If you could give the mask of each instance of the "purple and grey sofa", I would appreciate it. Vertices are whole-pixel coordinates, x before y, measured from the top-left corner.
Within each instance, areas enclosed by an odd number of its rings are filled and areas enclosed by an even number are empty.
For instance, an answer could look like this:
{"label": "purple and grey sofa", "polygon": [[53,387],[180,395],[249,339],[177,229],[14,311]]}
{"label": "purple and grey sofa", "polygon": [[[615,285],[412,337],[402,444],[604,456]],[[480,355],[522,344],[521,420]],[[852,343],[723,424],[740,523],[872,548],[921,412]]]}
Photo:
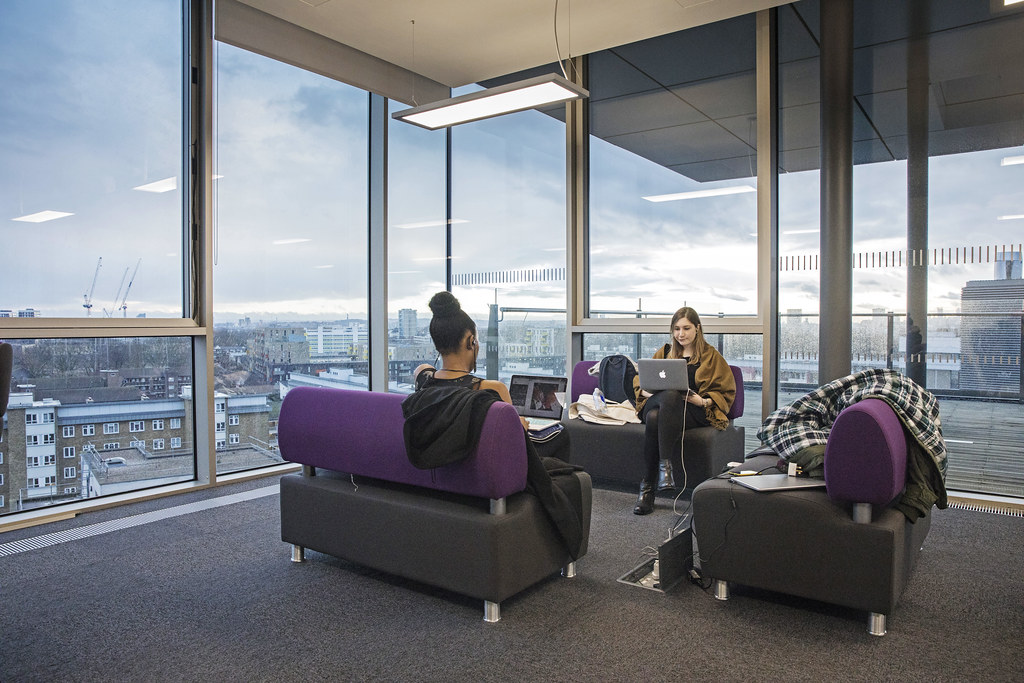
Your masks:
{"label": "purple and grey sofa", "polygon": [[[585,422],[581,418],[569,419],[566,413],[562,420],[571,437],[571,462],[581,466],[596,479],[632,487],[638,486],[644,475],[643,451],[645,424],[604,425]],[[691,428],[686,430],[682,443],[682,458],[678,452],[673,458],[676,484],[682,488],[684,467],[686,487],[691,489],[701,482],[722,472],[730,462],[743,460],[745,432],[744,427],[735,424],[735,419],[743,415],[744,405],[743,379],[739,368],[731,365],[737,388],[736,397],[728,415],[730,423],[724,431],[711,427]],[[580,361],[574,365],[570,388],[570,399],[574,402],[582,395],[591,395],[598,384],[598,376],[589,374],[589,369],[600,361]]]}
{"label": "purple and grey sofa", "polygon": [[[526,491],[526,453],[522,427],[514,407],[501,402],[490,406],[476,451],[463,461],[428,471],[410,465],[403,441],[402,395],[386,393],[303,387],[290,390],[282,403],[278,431],[282,458],[303,465],[302,473],[282,476],[280,498],[282,540],[293,545],[292,561],[302,562],[306,548],[484,601],[484,620],[498,621],[501,601],[560,571],[564,576],[574,576],[576,568],[537,499]],[[582,492],[583,543],[579,556],[586,553],[591,511],[591,480],[585,472],[577,472]]]}
{"label": "purple and grey sofa", "polygon": [[[930,513],[912,523],[892,505],[903,492],[906,480],[908,435],[892,408],[882,399],[865,399],[842,410],[830,429],[825,452],[825,488],[761,493],[738,485],[725,476],[709,480],[696,487],[692,497],[693,525],[702,575],[713,580],[716,599],[729,599],[728,582],[789,594],[869,612],[868,631],[875,636],[886,634],[886,615],[891,614],[908,582],[931,523]],[[766,470],[777,463],[778,456],[755,453],[735,470]]]}

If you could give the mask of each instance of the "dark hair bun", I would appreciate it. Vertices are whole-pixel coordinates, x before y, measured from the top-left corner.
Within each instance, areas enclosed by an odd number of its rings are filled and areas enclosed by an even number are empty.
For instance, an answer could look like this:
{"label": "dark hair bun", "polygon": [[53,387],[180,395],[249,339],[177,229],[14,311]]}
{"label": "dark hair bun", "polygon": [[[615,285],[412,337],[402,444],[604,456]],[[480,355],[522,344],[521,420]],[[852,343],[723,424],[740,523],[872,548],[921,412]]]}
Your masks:
{"label": "dark hair bun", "polygon": [[429,303],[429,307],[435,317],[449,317],[458,314],[461,310],[461,306],[458,300],[454,295],[447,291],[442,291],[435,294],[431,299]]}

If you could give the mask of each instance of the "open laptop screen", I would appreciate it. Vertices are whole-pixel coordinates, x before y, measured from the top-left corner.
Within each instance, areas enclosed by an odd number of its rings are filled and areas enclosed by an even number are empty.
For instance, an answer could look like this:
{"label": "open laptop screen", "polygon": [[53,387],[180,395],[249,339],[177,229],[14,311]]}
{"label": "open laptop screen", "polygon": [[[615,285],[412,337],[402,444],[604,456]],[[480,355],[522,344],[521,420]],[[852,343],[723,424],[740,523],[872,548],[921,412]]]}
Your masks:
{"label": "open laptop screen", "polygon": [[545,418],[559,419],[562,414],[562,404],[564,400],[567,386],[567,378],[559,377],[528,375],[513,375],[510,380],[509,390],[512,402],[519,414],[524,417]]}

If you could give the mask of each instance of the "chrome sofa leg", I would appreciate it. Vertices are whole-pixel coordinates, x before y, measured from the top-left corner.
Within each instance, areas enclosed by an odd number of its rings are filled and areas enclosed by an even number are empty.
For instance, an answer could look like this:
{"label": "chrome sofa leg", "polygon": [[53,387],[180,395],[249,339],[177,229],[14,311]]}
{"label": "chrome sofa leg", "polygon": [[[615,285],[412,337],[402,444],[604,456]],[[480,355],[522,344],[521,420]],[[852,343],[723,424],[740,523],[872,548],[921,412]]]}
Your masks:
{"label": "chrome sofa leg", "polygon": [[292,544],[291,555],[291,561],[296,563],[300,563],[305,561],[304,552],[304,547],[299,545]]}
{"label": "chrome sofa leg", "polygon": [[872,520],[872,505],[869,503],[854,503],[852,509],[852,517],[854,522],[862,524],[870,524]]}
{"label": "chrome sofa leg", "polygon": [[729,599],[729,591],[727,581],[715,579],[713,583],[714,589],[714,597],[718,600],[725,601]]}
{"label": "chrome sofa leg", "polygon": [[570,562],[561,569],[561,575],[566,578],[576,578],[576,566],[575,562]]}
{"label": "chrome sofa leg", "polygon": [[500,621],[500,603],[497,603],[485,600],[484,603],[484,621],[491,623],[494,623]]}
{"label": "chrome sofa leg", "polygon": [[868,633],[875,636],[883,636],[887,633],[886,626],[886,615],[873,612],[869,614],[868,621]]}

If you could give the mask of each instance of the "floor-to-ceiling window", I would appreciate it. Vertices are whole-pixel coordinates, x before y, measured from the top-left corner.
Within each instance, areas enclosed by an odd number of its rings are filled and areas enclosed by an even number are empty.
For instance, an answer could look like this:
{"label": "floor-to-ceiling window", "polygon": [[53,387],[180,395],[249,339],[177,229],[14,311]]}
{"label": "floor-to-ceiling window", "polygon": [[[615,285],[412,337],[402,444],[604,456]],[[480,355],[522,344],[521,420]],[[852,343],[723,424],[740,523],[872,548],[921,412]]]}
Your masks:
{"label": "floor-to-ceiling window", "polygon": [[[436,352],[427,332],[431,314],[426,304],[434,292],[446,289],[447,228],[446,145],[447,130],[430,131],[388,117],[388,269],[389,385],[392,390],[405,393],[412,390],[412,371],[421,363],[434,363]],[[407,108],[399,103],[391,102],[391,112]]]}
{"label": "floor-to-ceiling window", "polygon": [[633,358],[649,357],[669,339],[668,318],[683,305],[697,309],[708,340],[718,347],[730,363],[740,367],[747,382],[747,409],[741,421],[753,441],[760,418],[761,335],[708,333],[725,317],[757,317],[757,95],[754,15],[750,15],[603,51],[589,56],[590,118],[589,153],[589,312],[591,318],[654,318],[664,321],[662,334],[637,331],[587,333],[582,336],[582,359],[595,360],[612,353],[623,353]]}
{"label": "floor-to-ceiling window", "polygon": [[[948,488],[1024,496],[1024,472],[1015,435],[1021,400],[1022,322],[1021,229],[1024,219],[1024,108],[1019,64],[1024,63],[1024,10],[1001,2],[929,0],[903,3],[863,0],[854,4],[853,103],[853,271],[852,370],[889,366],[907,374],[939,397],[949,456]],[[780,379],[780,403],[817,384],[818,286],[830,267],[818,261],[818,35],[821,19],[817,2],[808,0],[779,9],[780,110]]]}
{"label": "floor-to-ceiling window", "polygon": [[0,271],[0,337],[14,345],[14,381],[0,454],[0,515],[196,478],[192,389],[192,339],[174,328],[188,328],[187,316],[182,187],[188,184],[183,175],[183,3],[178,0],[144,0],[128,3],[37,2],[11,0],[0,6],[0,188],[2,267]]}
{"label": "floor-to-ceiling window", "polygon": [[753,14],[599,52],[589,57],[590,116],[589,303],[591,317],[669,315],[684,304],[695,308],[702,316],[757,315],[756,133],[755,26]]}
{"label": "floor-to-ceiling window", "polygon": [[[282,396],[293,386],[322,385],[367,389],[369,353],[368,336],[367,194],[368,98],[366,91],[224,44],[216,44],[214,295],[216,362],[215,405],[226,413],[215,421],[218,472],[279,463],[274,434]],[[262,414],[263,423],[246,428],[242,415]]]}
{"label": "floor-to-ceiling window", "polygon": [[451,249],[452,291],[477,323],[482,345],[477,372],[506,381],[515,373],[562,375],[565,367],[566,235],[565,127],[561,105],[551,112],[527,111],[453,128],[451,163],[452,182]]}

